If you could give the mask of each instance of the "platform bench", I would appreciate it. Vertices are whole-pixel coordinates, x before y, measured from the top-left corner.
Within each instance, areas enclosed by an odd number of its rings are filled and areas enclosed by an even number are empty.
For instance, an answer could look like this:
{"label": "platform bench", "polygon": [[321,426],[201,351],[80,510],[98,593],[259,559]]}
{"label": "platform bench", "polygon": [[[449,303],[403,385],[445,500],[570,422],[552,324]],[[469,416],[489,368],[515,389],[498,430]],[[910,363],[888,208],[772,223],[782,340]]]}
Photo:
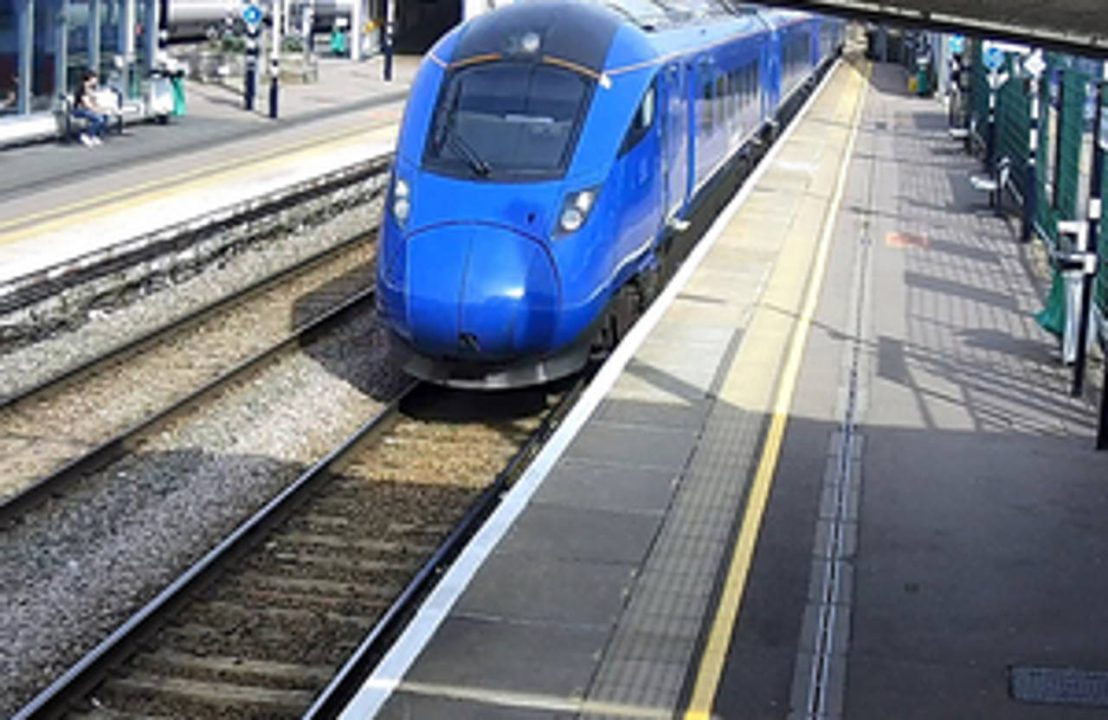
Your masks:
{"label": "platform bench", "polygon": [[[142,103],[132,101],[125,101],[120,93],[110,89],[102,89],[97,95],[98,106],[111,108],[107,129],[110,133],[113,129],[122,136],[125,122],[132,119],[141,119],[144,115]],[[87,130],[89,123],[86,119],[77,117],[73,114],[74,106],[74,99],[72,94],[63,93],[59,95],[57,112],[59,116],[63,141],[67,143],[75,141],[80,134]]]}

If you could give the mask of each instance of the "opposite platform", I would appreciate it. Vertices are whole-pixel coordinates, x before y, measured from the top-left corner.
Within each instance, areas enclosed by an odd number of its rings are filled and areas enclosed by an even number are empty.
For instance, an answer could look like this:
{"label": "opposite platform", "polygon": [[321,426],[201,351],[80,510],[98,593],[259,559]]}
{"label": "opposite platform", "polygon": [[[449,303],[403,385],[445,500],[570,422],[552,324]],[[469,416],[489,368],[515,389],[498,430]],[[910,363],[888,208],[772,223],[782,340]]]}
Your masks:
{"label": "opposite platform", "polygon": [[51,144],[3,150],[5,174],[0,183],[0,286],[151,234],[294,189],[378,158],[387,158],[392,151],[408,83],[414,73],[417,57],[398,64],[398,81],[389,84],[371,78],[372,65],[345,64],[327,68],[332,81],[285,89],[284,120],[273,122],[239,110],[240,100],[226,90],[194,85],[189,114],[167,126],[130,127],[125,137],[112,137],[100,148]]}

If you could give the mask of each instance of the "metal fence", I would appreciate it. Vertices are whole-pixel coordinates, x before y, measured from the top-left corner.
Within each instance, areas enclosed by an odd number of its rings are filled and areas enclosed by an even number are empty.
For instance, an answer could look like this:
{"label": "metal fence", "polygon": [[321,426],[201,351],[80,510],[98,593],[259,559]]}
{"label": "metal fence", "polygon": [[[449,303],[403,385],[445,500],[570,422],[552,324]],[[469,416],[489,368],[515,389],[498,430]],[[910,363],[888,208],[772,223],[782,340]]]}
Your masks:
{"label": "metal fence", "polygon": [[[1040,141],[1037,153],[1037,181],[1034,188],[1027,188],[1027,173],[1022,171],[1028,162],[1031,118],[1031,76],[1023,67],[1021,55],[1009,53],[1002,69],[1010,78],[997,91],[996,158],[1010,158],[1014,172],[1010,175],[1013,189],[1023,203],[1031,191],[1037,193],[1035,226],[1039,236],[1056,248],[1059,240],[1057,225],[1061,221],[1087,218],[1093,150],[1096,137],[1094,125],[1096,89],[1103,72],[1101,62],[1058,53],[1044,53],[1046,67],[1039,82],[1040,118]],[[966,54],[972,66],[970,111],[982,142],[988,116],[989,83],[983,56],[983,42],[971,43]],[[1095,296],[1101,311],[1108,314],[1108,246],[1104,234],[1106,226],[1102,218],[1099,245],[1100,263]]]}

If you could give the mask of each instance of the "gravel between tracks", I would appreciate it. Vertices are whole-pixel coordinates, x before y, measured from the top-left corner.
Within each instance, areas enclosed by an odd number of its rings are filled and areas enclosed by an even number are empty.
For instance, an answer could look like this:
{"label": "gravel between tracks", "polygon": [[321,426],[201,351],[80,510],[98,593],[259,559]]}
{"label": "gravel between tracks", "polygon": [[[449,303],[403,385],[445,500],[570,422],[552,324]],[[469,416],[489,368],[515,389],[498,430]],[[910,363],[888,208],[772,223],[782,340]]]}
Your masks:
{"label": "gravel between tracks", "polygon": [[383,363],[383,333],[368,310],[303,350],[255,373],[223,392],[218,399],[178,419],[134,449],[134,453],[88,480],[62,500],[52,502],[7,533],[0,554],[4,614],[0,626],[0,672],[5,678],[0,712],[12,713],[45,684],[81,656],[261,504],[376,411],[403,381]]}

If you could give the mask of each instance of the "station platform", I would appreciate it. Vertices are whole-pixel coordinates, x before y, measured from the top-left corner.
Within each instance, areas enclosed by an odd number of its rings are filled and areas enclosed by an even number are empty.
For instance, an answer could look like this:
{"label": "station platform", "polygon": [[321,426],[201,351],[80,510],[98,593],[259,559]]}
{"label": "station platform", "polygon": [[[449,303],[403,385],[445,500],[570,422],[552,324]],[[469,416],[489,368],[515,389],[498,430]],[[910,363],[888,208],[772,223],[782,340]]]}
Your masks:
{"label": "station platform", "polygon": [[0,176],[0,294],[16,280],[65,267],[90,255],[227,208],[235,207],[392,152],[408,88],[418,66],[418,56],[397,57],[393,82],[383,82],[380,57],[363,63],[324,59],[318,83],[282,86],[278,121],[268,119],[268,97],[261,96],[254,112],[246,112],[233,88],[189,83],[187,114],[164,126],[149,124],[128,126],[123,136],[109,134],[101,147],[51,142],[0,150],[4,171]]}
{"label": "station platform", "polygon": [[556,433],[441,581],[345,712],[343,718],[688,718],[1086,718],[1108,710],[1108,618],[1108,522],[1108,456],[1092,451],[1096,409],[1090,398],[1072,399],[1054,340],[1032,320],[1045,293],[1032,248],[1017,243],[1018,224],[996,216],[968,181],[977,164],[947,136],[944,111],[933,101],[907,96],[903,69],[845,61],[837,67],[645,316],[635,326]]}

